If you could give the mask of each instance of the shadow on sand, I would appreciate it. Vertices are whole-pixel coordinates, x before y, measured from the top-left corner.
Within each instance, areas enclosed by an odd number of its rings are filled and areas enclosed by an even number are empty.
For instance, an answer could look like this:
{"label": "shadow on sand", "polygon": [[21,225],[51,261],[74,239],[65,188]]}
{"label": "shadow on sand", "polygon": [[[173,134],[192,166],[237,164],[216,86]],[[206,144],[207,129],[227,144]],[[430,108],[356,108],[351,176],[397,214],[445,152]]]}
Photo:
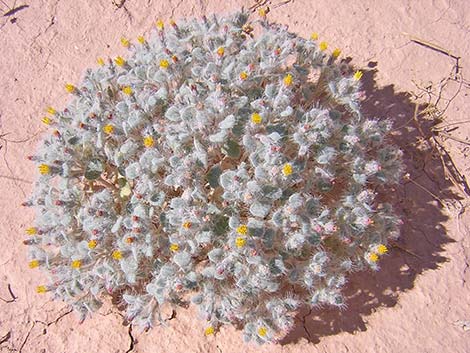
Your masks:
{"label": "shadow on sand", "polygon": [[[394,209],[403,221],[400,239],[390,247],[390,253],[380,263],[381,268],[379,272],[370,271],[351,274],[343,293],[347,299],[347,309],[341,311],[335,308],[304,309],[296,316],[297,326],[280,343],[284,345],[296,342],[303,338],[317,344],[323,337],[345,332],[351,333],[367,330],[366,323],[368,316],[382,307],[392,307],[396,305],[400,294],[413,288],[416,278],[425,271],[438,269],[441,264],[447,261],[444,252],[444,245],[454,241],[446,235],[446,231],[442,224],[448,219],[441,204],[431,194],[445,200],[458,200],[459,196],[451,192],[451,182],[447,181],[440,157],[428,145],[421,135],[430,136],[430,129],[437,122],[428,120],[420,121],[419,128],[413,118],[416,106],[409,93],[396,92],[393,85],[378,87],[375,80],[376,64],[372,61],[362,77],[366,98],[362,105],[365,116],[381,119],[390,118],[394,124],[394,132],[390,137],[394,143],[400,147],[404,153],[404,163],[412,181],[405,179],[398,185],[379,191],[385,200],[394,205]],[[422,111],[426,106],[419,106],[417,111]]]}

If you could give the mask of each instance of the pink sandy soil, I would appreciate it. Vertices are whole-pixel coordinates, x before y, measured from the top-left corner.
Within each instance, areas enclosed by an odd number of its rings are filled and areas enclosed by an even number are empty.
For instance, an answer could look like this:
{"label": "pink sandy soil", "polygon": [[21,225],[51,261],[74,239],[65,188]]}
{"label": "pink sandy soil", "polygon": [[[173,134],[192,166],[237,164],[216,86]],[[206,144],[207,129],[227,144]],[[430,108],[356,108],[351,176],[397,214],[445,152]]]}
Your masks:
{"label": "pink sandy soil", "polygon": [[[460,59],[460,72],[470,75],[470,1],[466,0],[296,0],[275,8],[281,1],[272,1],[269,19],[289,26],[290,30],[303,36],[316,32],[333,47],[342,48],[343,56],[352,58],[352,64],[365,70],[363,81],[368,97],[363,106],[368,114],[381,118],[388,117],[396,121],[395,140],[403,148],[410,178],[397,187],[395,206],[404,219],[401,238],[381,265],[383,270],[377,273],[365,273],[352,275],[345,293],[349,296],[347,311],[328,309],[301,312],[297,319],[297,326],[279,345],[243,345],[240,332],[226,326],[215,336],[203,336],[204,322],[196,320],[196,311],[179,308],[168,328],[156,327],[148,333],[130,332],[115,309],[109,306],[81,325],[64,304],[36,294],[34,289],[45,279],[38,271],[28,269],[23,230],[33,222],[33,211],[20,206],[32,189],[37,172],[26,156],[33,153],[45,130],[40,121],[48,105],[63,109],[68,99],[63,87],[66,82],[79,82],[84,69],[95,66],[97,57],[125,54],[118,40],[123,35],[134,38],[149,31],[157,19],[199,17],[203,14],[227,14],[251,5],[252,1],[164,0],[128,0],[119,8],[120,1],[25,0],[15,6],[29,5],[11,16],[0,17],[0,132],[2,136],[0,154],[0,352],[102,353],[133,352],[379,352],[470,352],[470,220],[468,195],[447,177],[452,162],[464,178],[468,176],[470,89],[468,81],[451,80],[443,90],[439,106],[443,109],[451,97],[458,92],[443,116],[447,130],[441,130],[437,138],[448,153],[435,147],[431,134],[432,122],[423,115],[413,120],[415,106],[412,93],[423,95],[420,101],[435,100],[440,81],[448,76],[455,65],[455,58],[411,41],[410,36],[438,45]],[[14,0],[4,0],[0,6],[1,14],[6,12],[15,5]]]}

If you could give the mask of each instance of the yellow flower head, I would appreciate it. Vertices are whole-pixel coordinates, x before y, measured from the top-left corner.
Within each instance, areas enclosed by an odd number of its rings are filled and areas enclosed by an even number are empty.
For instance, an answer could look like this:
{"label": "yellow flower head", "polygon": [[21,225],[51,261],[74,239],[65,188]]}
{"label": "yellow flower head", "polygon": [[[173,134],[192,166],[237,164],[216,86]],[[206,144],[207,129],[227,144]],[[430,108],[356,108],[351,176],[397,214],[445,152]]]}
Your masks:
{"label": "yellow flower head", "polygon": [[383,255],[387,253],[388,251],[388,250],[387,246],[386,246],[382,244],[380,244],[377,248],[377,252],[379,255]]}
{"label": "yellow flower head", "polygon": [[29,268],[33,269],[39,267],[40,264],[38,260],[33,260],[29,262]]}
{"label": "yellow flower head", "polygon": [[143,142],[144,146],[148,148],[152,147],[153,145],[154,147],[154,138],[151,136],[146,136],[145,138],[144,136]]}
{"label": "yellow flower head", "polygon": [[116,57],[114,61],[117,66],[122,67],[126,64],[126,62],[121,56],[117,56],[119,57]]}
{"label": "yellow flower head", "polygon": [[332,53],[333,58],[338,58],[341,54],[341,50],[338,48],[336,48]]}
{"label": "yellow flower head", "polygon": [[36,288],[36,292],[40,294],[43,294],[47,292],[47,287],[43,285],[38,286]]}
{"label": "yellow flower head", "polygon": [[170,64],[168,60],[164,59],[163,59],[161,60],[160,61],[160,65],[159,63],[160,68],[165,69],[167,69],[168,68]]}
{"label": "yellow flower head", "polygon": [[66,92],[71,93],[75,92],[76,88],[73,84],[72,84],[69,83],[65,85],[65,88]]}
{"label": "yellow flower head", "polygon": [[41,119],[42,123],[46,124],[44,125],[49,125],[53,122],[52,121],[49,117],[45,116],[47,117],[44,117]]}
{"label": "yellow flower head", "polygon": [[107,134],[112,134],[114,131],[114,126],[110,124],[108,124],[103,127],[103,131]]}
{"label": "yellow flower head", "polygon": [[268,12],[269,11],[265,8],[260,8],[258,11],[258,15],[263,18],[266,17],[266,16]]}
{"label": "yellow flower head", "polygon": [[187,221],[183,223],[182,226],[183,228],[187,229],[191,228],[191,224],[192,226],[191,222]]}
{"label": "yellow flower head", "polygon": [[164,27],[164,23],[160,18],[158,21],[157,19],[156,26],[159,31],[163,31]]}
{"label": "yellow flower head", "polygon": [[140,44],[144,44],[145,43],[145,39],[144,36],[139,36],[138,35],[137,40]]}
{"label": "yellow flower head", "polygon": [[355,81],[359,81],[362,77],[363,75],[362,71],[359,71],[359,70],[355,72],[353,76],[353,78]]}
{"label": "yellow flower head", "polygon": [[51,171],[51,169],[49,165],[44,164],[40,164],[38,168],[40,173],[40,174],[45,175],[50,173]]}
{"label": "yellow flower head", "polygon": [[210,326],[206,328],[204,332],[205,335],[208,336],[214,334],[215,330],[213,326]]}
{"label": "yellow flower head", "polygon": [[246,80],[248,78],[248,74],[244,71],[242,72],[241,72],[239,76],[241,80]]}
{"label": "yellow flower head", "polygon": [[31,235],[36,235],[38,232],[37,228],[33,227],[30,227],[25,230],[26,234]]}
{"label": "yellow flower head", "polygon": [[175,252],[179,250],[179,245],[174,243],[172,244],[171,244],[169,248],[170,248],[170,250]]}
{"label": "yellow flower head", "polygon": [[103,58],[99,57],[97,59],[97,64],[100,66],[104,66],[105,64],[105,62]]}
{"label": "yellow flower head", "polygon": [[251,116],[251,121],[256,124],[260,124],[262,122],[262,118],[260,114],[255,112]]}
{"label": "yellow flower head", "polygon": [[377,254],[375,253],[371,253],[369,256],[369,260],[372,262],[377,262],[379,258]]}
{"label": "yellow flower head", "polygon": [[130,42],[127,38],[123,37],[121,37],[120,41],[122,46],[126,47],[126,48],[130,46]]}
{"label": "yellow flower head", "polygon": [[245,235],[247,234],[248,229],[246,225],[240,225],[236,230],[238,234]]}
{"label": "yellow flower head", "polygon": [[265,337],[267,333],[267,328],[263,326],[259,328],[258,329],[258,335],[262,337]]}
{"label": "yellow flower head", "polygon": [[49,114],[54,115],[56,114],[56,110],[52,107],[48,107],[47,110],[47,111]]}
{"label": "yellow flower head", "polygon": [[74,260],[73,262],[72,260],[71,267],[71,268],[75,269],[79,269],[81,266],[81,261],[79,260]]}
{"label": "yellow flower head", "polygon": [[320,51],[325,51],[328,47],[328,43],[323,41],[324,42],[320,42],[319,47]]}
{"label": "yellow flower head", "polygon": [[289,86],[291,86],[293,82],[293,78],[291,74],[287,74],[284,78],[283,81],[284,85],[288,87]]}
{"label": "yellow flower head", "polygon": [[96,248],[97,244],[97,241],[94,239],[90,240],[88,243],[88,247],[89,249],[93,249]]}
{"label": "yellow flower head", "polygon": [[116,260],[121,260],[123,256],[121,251],[117,250],[114,250],[112,254],[112,258]]}
{"label": "yellow flower head", "polygon": [[217,49],[217,53],[220,57],[224,55],[225,51],[224,47],[220,47]]}
{"label": "yellow flower head", "polygon": [[292,165],[290,163],[286,163],[283,167],[282,170],[282,172],[284,176],[288,176],[292,174],[293,170]]}
{"label": "yellow flower head", "polygon": [[132,88],[129,86],[125,86],[122,88],[122,92],[125,94],[130,96],[133,92]]}
{"label": "yellow flower head", "polygon": [[315,32],[313,32],[310,37],[311,40],[318,40],[319,36],[319,34]]}
{"label": "yellow flower head", "polygon": [[242,237],[237,237],[235,241],[235,245],[239,248],[241,248],[246,245],[246,239]]}

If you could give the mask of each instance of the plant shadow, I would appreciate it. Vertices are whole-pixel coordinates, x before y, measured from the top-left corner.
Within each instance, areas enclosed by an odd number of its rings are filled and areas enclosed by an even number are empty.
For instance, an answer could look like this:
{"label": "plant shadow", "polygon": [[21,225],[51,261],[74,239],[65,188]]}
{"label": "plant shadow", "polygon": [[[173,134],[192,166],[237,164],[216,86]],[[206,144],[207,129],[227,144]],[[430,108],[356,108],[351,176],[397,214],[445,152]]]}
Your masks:
{"label": "plant shadow", "polygon": [[443,209],[443,202],[439,202],[435,196],[442,200],[458,200],[462,198],[451,191],[452,183],[446,179],[443,163],[449,163],[445,156],[438,156],[439,151],[434,151],[427,138],[431,136],[431,129],[437,122],[421,117],[418,124],[414,117],[425,109],[424,105],[417,106],[409,93],[396,91],[393,85],[378,87],[375,78],[377,72],[375,62],[369,62],[369,69],[363,72],[362,83],[366,96],[361,106],[365,116],[392,120],[394,129],[390,138],[404,153],[403,158],[409,178],[404,178],[400,184],[378,191],[382,199],[392,204],[403,222],[400,238],[389,246],[389,255],[380,261],[381,270],[377,272],[371,271],[360,272],[351,274],[343,293],[347,299],[347,308],[343,311],[330,307],[314,309],[303,308],[296,317],[296,326],[278,343],[285,345],[297,342],[302,338],[314,343],[319,343],[322,337],[334,335],[343,332],[353,333],[367,330],[367,317],[382,307],[390,308],[396,306],[400,294],[412,289],[418,276],[429,270],[437,270],[447,259],[444,253],[446,244],[454,241],[447,235],[443,224],[448,218]]}

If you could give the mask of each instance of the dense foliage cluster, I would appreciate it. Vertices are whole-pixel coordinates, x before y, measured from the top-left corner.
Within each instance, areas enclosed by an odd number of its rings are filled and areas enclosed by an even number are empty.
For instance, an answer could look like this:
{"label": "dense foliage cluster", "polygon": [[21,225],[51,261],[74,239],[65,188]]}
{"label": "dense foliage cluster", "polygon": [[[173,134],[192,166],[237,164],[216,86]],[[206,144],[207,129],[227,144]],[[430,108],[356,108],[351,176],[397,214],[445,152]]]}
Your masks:
{"label": "dense foliage cluster", "polygon": [[245,12],[226,18],[215,17],[164,26],[159,20],[155,33],[147,40],[140,36],[136,44],[121,40],[131,52],[128,58],[118,57],[108,62],[98,59],[99,68],[87,71],[80,85],[65,85],[74,98],[63,112],[50,108],[42,121],[52,129],[33,159],[41,173],[28,204],[38,211],[34,226],[27,229],[31,269],[38,267],[50,275],[50,283],[36,287],[39,294],[48,292],[72,305],[83,319],[98,309],[108,294],[126,305],[127,320],[146,329],[162,320],[161,311],[166,305],[186,305],[189,301],[199,306],[205,334],[214,334],[224,323],[243,328],[245,339],[261,343],[278,339],[293,327],[295,313],[301,305],[346,305],[341,292],[349,272],[370,268],[377,270],[380,256],[387,252],[387,238],[397,236],[397,219],[388,204],[376,201],[377,186],[398,182],[402,172],[401,152],[385,141],[392,124],[364,117],[359,109],[361,73],[339,59],[339,49],[329,54],[326,43],[318,41],[315,35],[307,40],[288,32],[284,27],[260,20],[261,35],[254,37]]}

